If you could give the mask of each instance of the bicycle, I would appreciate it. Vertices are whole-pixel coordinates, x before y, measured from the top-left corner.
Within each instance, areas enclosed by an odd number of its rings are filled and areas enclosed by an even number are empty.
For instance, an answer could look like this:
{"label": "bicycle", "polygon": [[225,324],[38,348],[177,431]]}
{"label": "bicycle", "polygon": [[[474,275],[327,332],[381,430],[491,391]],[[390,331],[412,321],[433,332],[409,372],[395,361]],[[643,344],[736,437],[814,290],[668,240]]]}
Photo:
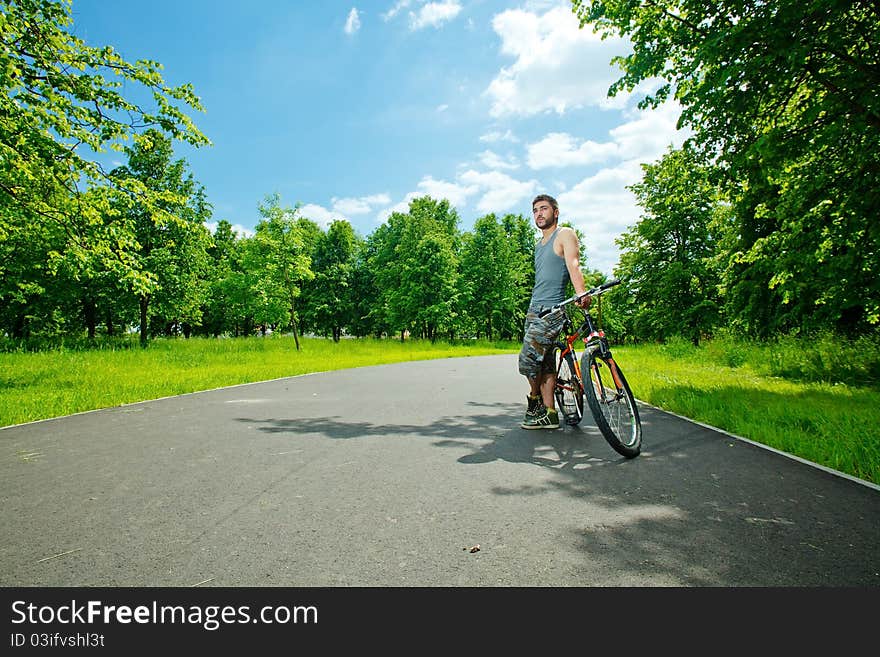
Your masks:
{"label": "bicycle", "polygon": [[[642,441],[642,429],[637,405],[630,387],[620,367],[614,359],[604,332],[597,324],[589,311],[581,309],[585,321],[577,329],[564,307],[586,296],[598,297],[601,314],[601,295],[622,281],[615,279],[567,299],[542,312],[541,317],[553,312],[565,312],[565,320],[557,343],[555,396],[559,410],[567,424],[577,426],[583,418],[585,396],[598,428],[611,447],[624,457],[633,458],[640,454]],[[579,339],[584,342],[584,349],[579,362],[574,343]],[[588,373],[590,385],[584,386],[584,372]]]}

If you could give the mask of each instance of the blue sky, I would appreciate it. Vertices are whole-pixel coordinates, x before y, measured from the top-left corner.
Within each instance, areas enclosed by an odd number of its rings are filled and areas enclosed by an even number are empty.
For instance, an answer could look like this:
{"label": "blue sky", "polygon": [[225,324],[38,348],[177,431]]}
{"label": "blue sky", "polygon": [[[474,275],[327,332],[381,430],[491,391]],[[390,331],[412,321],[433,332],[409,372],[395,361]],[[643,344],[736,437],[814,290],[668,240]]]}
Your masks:
{"label": "blue sky", "polygon": [[554,0],[373,0],[361,2],[256,0],[249,2],[218,0],[134,1],[72,0],[73,32],[90,45],[111,45],[128,60],[149,59],[162,63],[167,83],[192,83],[206,110],[192,118],[214,145],[199,149],[177,146],[214,207],[214,221],[226,219],[245,235],[259,222],[258,205],[271,193],[325,227],[333,219],[346,218],[364,238],[396,210],[405,211],[411,198],[427,194],[449,200],[461,216],[461,229],[470,230],[475,219],[490,212],[530,215],[531,198],[547,192],[559,199],[561,216],[584,232],[588,266],[611,274],[619,254],[613,240],[639,219],[639,210],[626,186],[641,179],[640,162],[654,162],[670,144],[679,145],[684,137],[674,129],[678,111],[673,105],[642,113],[635,107],[643,91],[609,100],[605,92],[618,73],[608,60],[629,50],[623,41],[601,40],[588,28],[579,30],[569,2]]}

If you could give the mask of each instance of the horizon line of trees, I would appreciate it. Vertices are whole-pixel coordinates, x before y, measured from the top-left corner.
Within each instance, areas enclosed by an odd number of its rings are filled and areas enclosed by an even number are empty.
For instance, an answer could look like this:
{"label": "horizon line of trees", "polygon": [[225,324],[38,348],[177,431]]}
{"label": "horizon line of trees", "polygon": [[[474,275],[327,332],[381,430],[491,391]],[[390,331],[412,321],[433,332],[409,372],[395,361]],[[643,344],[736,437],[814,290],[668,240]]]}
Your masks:
{"label": "horizon line of trees", "polygon": [[[422,196],[363,238],[343,219],[323,228],[271,194],[258,207],[261,218],[252,237],[237,236],[223,219],[212,234],[206,226],[213,212],[208,196],[183,159],[174,159],[173,141],[209,146],[186,112],[203,109],[191,86],[167,87],[155,62],[126,63],[112,48],[91,48],[72,35],[68,0],[0,0],[0,244],[0,333],[15,340],[122,334],[136,328],[142,344],[159,335],[246,335],[271,330],[292,331],[298,349],[303,332],[329,336],[410,335],[427,339],[470,337],[518,340],[531,288],[535,227],[523,215],[483,215],[465,232],[450,202]],[[620,238],[621,260],[613,274],[625,282],[605,302],[602,315],[615,340],[654,341],[680,335],[696,343],[722,329],[758,338],[831,329],[849,336],[876,334],[880,316],[880,12],[876,3],[836,0],[773,3],[682,0],[574,2],[572,8],[581,21],[605,35],[625,35],[633,42],[633,54],[617,61],[624,74],[608,92],[613,95],[655,78],[664,81],[641,105],[651,108],[674,97],[683,107],[681,122],[694,136],[644,168],[643,180],[630,187],[644,213]],[[153,108],[132,103],[120,93],[125,81],[150,91]],[[127,155],[127,164],[106,172],[93,157],[111,148]],[[589,284],[606,277],[583,264]]]}

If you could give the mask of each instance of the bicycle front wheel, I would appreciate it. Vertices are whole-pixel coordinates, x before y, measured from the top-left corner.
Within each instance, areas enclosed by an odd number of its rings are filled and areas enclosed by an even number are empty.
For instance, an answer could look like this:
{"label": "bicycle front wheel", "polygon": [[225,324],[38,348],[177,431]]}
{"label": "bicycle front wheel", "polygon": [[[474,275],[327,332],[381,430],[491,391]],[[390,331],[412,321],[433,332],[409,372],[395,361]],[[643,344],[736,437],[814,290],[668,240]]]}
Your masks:
{"label": "bicycle front wheel", "polygon": [[640,419],[637,406],[629,385],[616,362],[611,358],[603,358],[594,353],[584,353],[581,363],[581,370],[585,378],[585,391],[588,403],[597,425],[604,437],[614,450],[628,458],[633,458],[639,455],[641,450],[642,434]]}
{"label": "bicycle front wheel", "polygon": [[565,353],[557,352],[557,375],[554,393],[558,409],[562,414],[566,423],[573,426],[577,425],[582,421],[584,410],[584,388],[581,380],[577,373],[575,360],[571,352]]}

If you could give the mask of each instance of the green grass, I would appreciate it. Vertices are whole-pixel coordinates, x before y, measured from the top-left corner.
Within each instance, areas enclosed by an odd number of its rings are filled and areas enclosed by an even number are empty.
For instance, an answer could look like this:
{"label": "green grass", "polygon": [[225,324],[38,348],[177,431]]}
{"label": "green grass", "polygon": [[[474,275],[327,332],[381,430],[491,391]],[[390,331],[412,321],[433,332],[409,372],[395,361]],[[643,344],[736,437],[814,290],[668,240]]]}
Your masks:
{"label": "green grass", "polygon": [[867,349],[871,342],[843,343],[830,343],[787,340],[782,343],[753,344],[721,339],[699,348],[678,341],[665,346],[616,347],[614,351],[637,397],[656,406],[865,480],[880,484],[880,391],[874,384],[878,352]]}
{"label": "green grass", "polygon": [[[880,339],[845,342],[827,337],[809,341],[790,339],[767,343],[746,343],[722,337],[698,348],[677,340],[665,345],[618,346],[613,349],[639,400],[880,485]],[[101,348],[86,349],[76,345],[41,351],[8,351],[0,354],[0,427],[173,395],[314,372],[403,361],[517,352],[519,344],[470,341],[458,343],[386,340],[342,340],[303,339],[299,353],[290,337],[156,340],[145,350],[129,342],[108,342]]]}
{"label": "green grass", "polygon": [[470,341],[457,344],[411,340],[403,343],[398,340],[344,340],[337,344],[330,340],[303,338],[298,352],[291,337],[211,339],[206,338],[155,340],[145,350],[130,342],[112,342],[99,349],[61,348],[48,351],[0,353],[0,427],[123,404],[227,386],[330,370],[405,361],[505,353],[515,349],[509,344],[497,345],[483,341]]}

